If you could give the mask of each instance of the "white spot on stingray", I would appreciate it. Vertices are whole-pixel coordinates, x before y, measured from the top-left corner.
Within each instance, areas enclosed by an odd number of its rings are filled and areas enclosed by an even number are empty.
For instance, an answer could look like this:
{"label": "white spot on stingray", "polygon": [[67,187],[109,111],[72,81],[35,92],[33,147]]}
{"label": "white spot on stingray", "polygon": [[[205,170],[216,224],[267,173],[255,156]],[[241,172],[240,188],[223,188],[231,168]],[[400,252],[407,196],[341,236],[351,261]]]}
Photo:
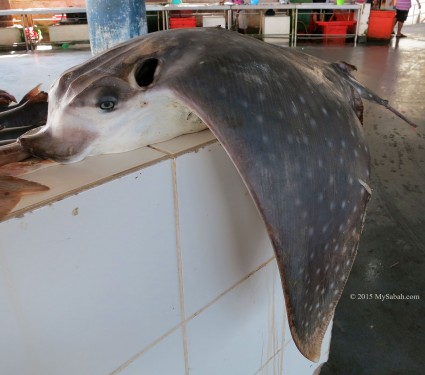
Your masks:
{"label": "white spot on stingray", "polygon": [[342,250],[343,255],[347,250],[347,246],[345,244]]}
{"label": "white spot on stingray", "polygon": [[347,260],[345,264],[346,264],[347,268],[349,266],[351,262],[349,261],[351,260]]}
{"label": "white spot on stingray", "polygon": [[339,273],[338,272],[340,268],[340,265],[336,265],[334,269],[335,273]]}
{"label": "white spot on stingray", "polygon": [[333,185],[333,184],[335,180],[333,175],[330,175],[329,178],[329,184],[332,185]]}
{"label": "white spot on stingray", "polygon": [[257,117],[256,118],[259,123],[262,124],[264,120],[263,121],[263,116],[261,115],[257,115]]}
{"label": "white spot on stingray", "polygon": [[341,234],[344,230],[344,226],[345,228],[344,224],[340,224],[338,229]]}
{"label": "white spot on stingray", "polygon": [[319,267],[316,271],[316,275],[319,275],[321,271],[321,270]]}
{"label": "white spot on stingray", "polygon": [[318,164],[319,168],[322,168],[323,167],[323,163],[322,159],[318,159]]}
{"label": "white spot on stingray", "polygon": [[245,100],[241,100],[240,103],[241,104],[243,108],[248,108],[249,106],[247,101]]}
{"label": "white spot on stingray", "polygon": [[309,144],[308,137],[304,135],[303,135],[302,139],[304,144],[307,145]]}
{"label": "white spot on stingray", "polygon": [[303,211],[301,215],[303,219],[306,219],[308,216],[308,212],[307,211]]}
{"label": "white spot on stingray", "polygon": [[331,202],[329,207],[332,212],[334,210],[336,205],[335,202]]}
{"label": "white spot on stingray", "polygon": [[317,127],[317,123],[315,119],[313,118],[310,119],[310,124],[313,129],[315,129]]}
{"label": "white spot on stingray", "polygon": [[296,106],[294,102],[292,102],[292,105],[291,110],[294,115],[298,115],[299,111],[298,113],[298,108]]}
{"label": "white spot on stingray", "polygon": [[222,95],[226,95],[227,93],[227,92],[226,88],[222,87],[219,88],[219,93]]}
{"label": "white spot on stingray", "polygon": [[355,213],[358,211],[358,206],[356,205],[354,205],[352,212]]}
{"label": "white spot on stingray", "polygon": [[351,175],[349,176],[348,177],[348,182],[351,186],[352,185],[354,181]]}
{"label": "white spot on stingray", "polygon": [[345,148],[346,146],[346,142],[343,140],[341,140],[341,144],[342,148],[346,149]]}
{"label": "white spot on stingray", "polygon": [[294,139],[292,135],[290,134],[287,135],[287,140],[289,144],[292,144],[294,141]]}
{"label": "white spot on stingray", "polygon": [[320,192],[318,196],[318,201],[319,203],[323,202],[324,198],[324,196],[322,192]]}
{"label": "white spot on stingray", "polygon": [[354,153],[355,158],[358,158],[359,155],[357,150],[355,148]]}
{"label": "white spot on stingray", "polygon": [[331,148],[333,148],[333,144],[332,140],[327,140],[326,142],[328,147]]}
{"label": "white spot on stingray", "polygon": [[334,250],[336,253],[339,249],[339,244],[336,244],[334,248]]}
{"label": "white spot on stingray", "polygon": [[315,255],[313,251],[312,251],[310,255],[310,260],[312,260],[313,259]]}
{"label": "white spot on stingray", "polygon": [[328,228],[328,224],[327,224],[323,226],[322,229],[322,233],[325,233],[326,232]]}
{"label": "white spot on stingray", "polygon": [[296,206],[300,206],[302,202],[300,198],[296,198],[295,200],[295,204]]}
{"label": "white spot on stingray", "polygon": [[321,108],[321,109],[323,113],[323,114],[327,116],[328,114],[328,112],[326,108],[324,107]]}
{"label": "white spot on stingray", "polygon": [[325,272],[327,272],[330,267],[330,264],[326,264],[325,268]]}
{"label": "white spot on stingray", "polygon": [[264,93],[260,93],[258,96],[259,101],[264,101],[265,100],[265,96]]}
{"label": "white spot on stingray", "polygon": [[279,118],[283,119],[284,115],[283,111],[280,110],[276,113],[278,113]]}
{"label": "white spot on stingray", "polygon": [[269,139],[267,135],[262,135],[262,137],[263,143],[267,144],[269,141]]}
{"label": "white spot on stingray", "polygon": [[314,233],[314,229],[315,228],[311,227],[308,229],[308,233],[309,237],[312,237]]}
{"label": "white spot on stingray", "polygon": [[345,275],[342,275],[340,279],[341,281],[345,281],[346,277]]}
{"label": "white spot on stingray", "polygon": [[325,293],[325,289],[324,287],[321,291],[321,295],[323,295]]}
{"label": "white spot on stingray", "polygon": [[309,179],[312,179],[313,177],[313,173],[311,169],[308,169],[306,174]]}
{"label": "white spot on stingray", "polygon": [[301,103],[305,104],[305,98],[301,95],[299,95],[299,100],[300,98]]}
{"label": "white spot on stingray", "polygon": [[341,203],[341,208],[344,209],[345,209],[347,203],[344,199]]}
{"label": "white spot on stingray", "polygon": [[315,307],[317,309],[319,309],[320,305],[318,302]]}
{"label": "white spot on stingray", "polygon": [[318,291],[320,287],[320,285],[317,285],[315,289],[315,292],[319,292]]}
{"label": "white spot on stingray", "polygon": [[340,165],[343,165],[344,163],[344,159],[341,155],[339,158]]}
{"label": "white spot on stingray", "polygon": [[[312,305],[310,305],[308,311],[311,312],[313,308]],[[307,324],[306,323],[306,325],[307,325]]]}
{"label": "white spot on stingray", "polygon": [[333,282],[331,282],[330,286],[329,286],[331,290],[334,289],[335,285],[335,283]]}

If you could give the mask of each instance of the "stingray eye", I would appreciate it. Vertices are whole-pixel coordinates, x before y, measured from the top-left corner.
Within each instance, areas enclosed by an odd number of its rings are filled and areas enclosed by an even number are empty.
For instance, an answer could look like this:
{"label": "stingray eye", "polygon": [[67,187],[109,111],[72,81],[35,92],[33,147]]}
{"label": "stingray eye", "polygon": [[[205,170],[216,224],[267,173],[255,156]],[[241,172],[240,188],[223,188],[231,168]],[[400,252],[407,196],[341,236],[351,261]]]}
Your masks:
{"label": "stingray eye", "polygon": [[155,73],[157,69],[158,65],[158,59],[154,58],[150,58],[142,62],[142,64],[136,69],[135,73],[135,77],[136,81],[139,86],[144,87],[148,86],[153,83],[155,77]]}
{"label": "stingray eye", "polygon": [[115,102],[110,100],[105,100],[107,101],[102,101],[99,105],[100,109],[107,111],[109,111],[113,110],[115,106]]}

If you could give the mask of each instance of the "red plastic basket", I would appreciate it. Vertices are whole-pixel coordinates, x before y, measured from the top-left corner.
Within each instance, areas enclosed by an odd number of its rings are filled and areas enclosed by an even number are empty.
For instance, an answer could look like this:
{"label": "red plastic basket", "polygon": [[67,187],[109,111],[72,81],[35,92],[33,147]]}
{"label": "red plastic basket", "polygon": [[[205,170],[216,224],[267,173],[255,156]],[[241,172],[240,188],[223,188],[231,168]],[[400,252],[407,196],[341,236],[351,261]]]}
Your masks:
{"label": "red plastic basket", "polygon": [[170,29],[183,28],[192,28],[196,27],[196,18],[194,17],[184,17],[180,18],[174,17],[170,17],[169,21],[170,23]]}
{"label": "red plastic basket", "polygon": [[372,10],[370,13],[368,28],[367,37],[371,39],[376,39],[387,40],[391,39],[391,34],[393,30],[395,14],[395,11],[387,10],[382,11],[378,10]]}
{"label": "red plastic basket", "polygon": [[[324,39],[324,43],[337,44],[345,44],[345,36],[347,32],[348,27],[354,27],[357,21],[317,21],[316,23],[322,30],[322,34],[325,35]],[[334,37],[336,35],[344,35],[344,38]]]}

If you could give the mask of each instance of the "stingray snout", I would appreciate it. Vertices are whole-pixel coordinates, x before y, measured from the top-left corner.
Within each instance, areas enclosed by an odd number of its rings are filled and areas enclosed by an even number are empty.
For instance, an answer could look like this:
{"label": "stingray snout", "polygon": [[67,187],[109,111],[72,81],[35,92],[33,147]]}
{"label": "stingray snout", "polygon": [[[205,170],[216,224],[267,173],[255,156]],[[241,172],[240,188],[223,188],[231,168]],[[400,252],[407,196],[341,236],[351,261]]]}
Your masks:
{"label": "stingray snout", "polygon": [[89,146],[92,142],[95,135],[89,132],[77,131],[73,131],[63,132],[59,135],[54,134],[49,126],[42,126],[27,132],[17,139],[18,141],[27,152],[34,156],[46,159],[51,159],[58,162],[67,163],[78,161],[87,156]]}

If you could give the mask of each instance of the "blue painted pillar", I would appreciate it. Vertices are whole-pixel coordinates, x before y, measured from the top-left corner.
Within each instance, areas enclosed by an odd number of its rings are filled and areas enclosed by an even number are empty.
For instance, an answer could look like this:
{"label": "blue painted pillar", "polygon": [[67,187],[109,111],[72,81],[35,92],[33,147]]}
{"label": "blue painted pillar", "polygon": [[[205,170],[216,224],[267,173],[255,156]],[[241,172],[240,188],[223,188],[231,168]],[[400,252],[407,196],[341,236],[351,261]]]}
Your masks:
{"label": "blue painted pillar", "polygon": [[144,0],[86,0],[87,15],[89,28],[91,46],[92,54],[96,54],[119,43],[147,33],[146,10]]}

